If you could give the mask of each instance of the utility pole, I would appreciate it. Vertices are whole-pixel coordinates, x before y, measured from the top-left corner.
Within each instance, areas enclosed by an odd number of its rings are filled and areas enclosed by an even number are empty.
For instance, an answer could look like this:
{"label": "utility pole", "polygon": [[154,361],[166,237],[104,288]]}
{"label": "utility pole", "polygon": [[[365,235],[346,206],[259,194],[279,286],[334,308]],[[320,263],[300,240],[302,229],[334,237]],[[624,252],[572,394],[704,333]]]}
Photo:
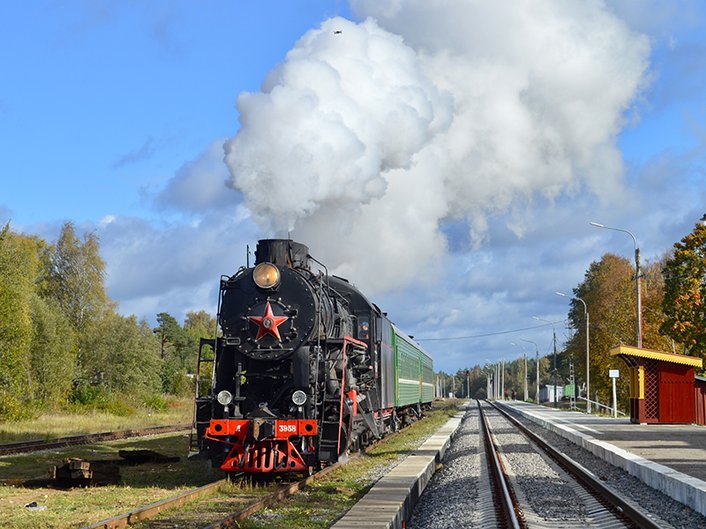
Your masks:
{"label": "utility pole", "polygon": [[536,391],[535,400],[536,404],[540,404],[539,397],[539,379],[540,379],[539,375],[539,371],[540,367],[539,362],[538,349],[536,349]]}
{"label": "utility pole", "polygon": [[539,363],[538,346],[536,342],[522,338],[519,339],[521,340],[535,345],[536,357],[536,382],[535,403],[539,405]]}
{"label": "utility pole", "polygon": [[[589,314],[585,300],[574,295],[573,298],[581,302],[584,308],[585,325],[586,345],[585,343],[586,351],[586,411],[589,415],[591,412],[590,387],[590,362],[589,327]],[[566,294],[559,292],[554,293],[565,298]]]}
{"label": "utility pole", "polygon": [[553,333],[553,371],[554,393],[554,407],[557,408],[557,352],[556,335],[554,327],[552,327]]}
{"label": "utility pole", "polygon": [[[533,319],[546,322],[551,324],[552,328],[553,338],[553,397],[554,407],[557,407],[557,353],[556,334],[554,324],[554,322],[533,315]],[[549,398],[549,395],[546,396]]]}
{"label": "utility pole", "polygon": [[502,362],[501,381],[501,399],[503,399],[504,401],[505,391],[505,363],[503,358]]}

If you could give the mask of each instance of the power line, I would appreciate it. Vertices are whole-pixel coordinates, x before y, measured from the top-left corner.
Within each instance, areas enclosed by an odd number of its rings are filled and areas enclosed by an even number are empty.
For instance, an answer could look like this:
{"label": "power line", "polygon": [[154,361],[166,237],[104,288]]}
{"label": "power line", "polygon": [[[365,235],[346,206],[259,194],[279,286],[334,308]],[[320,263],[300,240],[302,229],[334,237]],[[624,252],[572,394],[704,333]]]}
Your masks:
{"label": "power line", "polygon": [[561,323],[561,321],[555,321],[557,322],[552,322],[529,327],[511,330],[500,331],[489,333],[456,337],[438,338],[415,338],[415,341],[421,342],[424,341],[443,341],[462,340],[479,338],[500,335],[508,334],[543,328],[554,324]]}

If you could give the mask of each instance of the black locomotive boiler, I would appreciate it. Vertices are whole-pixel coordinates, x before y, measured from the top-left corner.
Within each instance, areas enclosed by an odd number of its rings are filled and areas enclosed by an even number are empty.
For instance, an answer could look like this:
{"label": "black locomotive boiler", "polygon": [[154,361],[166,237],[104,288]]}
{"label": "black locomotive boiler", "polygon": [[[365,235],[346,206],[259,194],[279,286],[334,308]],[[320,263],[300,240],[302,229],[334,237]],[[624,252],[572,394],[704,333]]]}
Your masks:
{"label": "black locomotive boiler", "polygon": [[[267,473],[288,472],[309,472],[323,464],[336,462],[342,454],[361,448],[421,415],[422,408],[430,404],[433,397],[433,368],[431,358],[413,340],[396,328],[382,311],[346,280],[329,274],[324,266],[309,255],[307,246],[290,240],[271,239],[258,241],[255,266],[242,268],[232,276],[221,278],[217,321],[221,330],[219,338],[201,340],[194,427],[194,448],[225,472]],[[204,382],[203,365],[212,360],[210,384]],[[205,386],[209,391],[199,396]]]}

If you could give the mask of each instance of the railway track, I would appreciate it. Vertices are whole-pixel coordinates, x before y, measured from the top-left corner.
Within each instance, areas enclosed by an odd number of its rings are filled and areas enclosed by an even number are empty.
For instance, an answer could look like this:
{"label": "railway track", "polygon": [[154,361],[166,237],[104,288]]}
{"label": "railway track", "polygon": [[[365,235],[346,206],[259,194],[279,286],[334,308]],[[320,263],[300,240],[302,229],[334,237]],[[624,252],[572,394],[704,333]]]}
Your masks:
{"label": "railway track", "polygon": [[152,427],[139,429],[97,433],[63,437],[46,440],[35,440],[12,443],[0,444],[0,456],[5,455],[12,455],[76,445],[90,444],[98,442],[116,440],[183,431],[190,429],[190,425],[181,424],[183,425],[175,425]]}
{"label": "railway track", "polygon": [[609,489],[591,473],[564,455],[527,429],[512,416],[490,404],[478,402],[478,407],[486,452],[495,500],[488,508],[493,509],[493,514],[485,514],[486,519],[495,515],[497,526],[515,529],[536,527],[559,528],[570,526],[599,528],[630,527],[653,529],[669,527],[662,523],[658,523],[632,503]]}
{"label": "railway track", "polygon": [[[240,523],[265,508],[281,504],[284,499],[304,489],[314,481],[321,478],[360,457],[364,452],[355,452],[338,463],[324,468],[313,474],[297,481],[284,483],[275,491],[265,496],[240,507],[237,511],[215,522],[203,527],[203,529],[221,529],[240,528]],[[167,509],[177,508],[191,501],[216,491],[227,482],[225,478],[165,499],[95,523],[81,527],[81,529],[114,529],[153,519]],[[366,451],[386,442],[390,438],[383,438],[366,447]],[[246,475],[239,473],[230,479],[249,479]],[[408,426],[401,430],[406,430]]]}
{"label": "railway track", "polygon": [[[179,507],[189,502],[216,491],[227,482],[225,478],[202,486],[111,518],[82,527],[81,529],[115,529],[151,519],[155,517],[165,510]],[[341,462],[325,468],[312,475],[297,481],[283,484],[274,492],[247,504],[235,512],[219,520],[204,527],[204,529],[220,529],[239,528],[241,522],[256,513],[280,502],[287,497],[303,489],[315,480],[321,478],[345,464],[347,462]],[[245,479],[244,474],[238,474],[230,479]]]}

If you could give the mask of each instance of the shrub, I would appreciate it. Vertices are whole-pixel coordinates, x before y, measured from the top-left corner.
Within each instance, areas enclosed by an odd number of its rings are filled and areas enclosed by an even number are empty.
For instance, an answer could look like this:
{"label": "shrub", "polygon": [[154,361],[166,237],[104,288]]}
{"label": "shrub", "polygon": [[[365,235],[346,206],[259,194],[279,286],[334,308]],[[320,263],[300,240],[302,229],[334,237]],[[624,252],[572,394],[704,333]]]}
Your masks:
{"label": "shrub", "polygon": [[125,417],[134,415],[136,412],[135,408],[127,402],[116,396],[111,395],[106,401],[99,402],[96,407],[97,409],[117,416],[121,416]]}
{"label": "shrub", "polygon": [[107,391],[103,386],[86,384],[87,383],[80,383],[72,390],[69,396],[69,403],[87,406],[95,404],[98,401],[107,397]]}
{"label": "shrub", "polygon": [[143,400],[143,405],[148,409],[156,411],[166,411],[168,408],[168,401],[163,395],[155,394],[146,396]]}
{"label": "shrub", "polygon": [[4,421],[13,422],[33,419],[38,417],[40,413],[40,408],[37,403],[29,401],[22,401],[12,394],[4,394],[0,396],[0,421]]}
{"label": "shrub", "polygon": [[135,414],[135,408],[129,403],[118,395],[111,393],[105,386],[82,383],[74,388],[69,398],[70,408],[75,412],[83,412],[93,410],[98,410],[120,416],[129,416]]}

